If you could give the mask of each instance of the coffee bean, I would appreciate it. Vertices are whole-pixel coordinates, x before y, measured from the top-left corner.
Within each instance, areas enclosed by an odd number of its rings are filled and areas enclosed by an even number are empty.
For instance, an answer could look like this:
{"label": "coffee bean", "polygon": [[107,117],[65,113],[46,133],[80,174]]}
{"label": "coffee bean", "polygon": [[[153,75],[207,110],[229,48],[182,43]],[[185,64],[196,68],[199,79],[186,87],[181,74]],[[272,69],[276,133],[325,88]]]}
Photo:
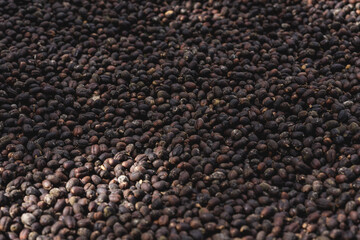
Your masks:
{"label": "coffee bean", "polygon": [[26,213],[22,214],[21,218],[21,222],[25,225],[30,226],[36,221],[36,217],[33,214],[29,213]]}
{"label": "coffee bean", "polygon": [[7,232],[9,230],[12,219],[10,217],[6,216],[5,216],[1,218],[0,221],[0,230],[3,232]]}
{"label": "coffee bean", "polygon": [[168,183],[162,180],[161,181],[155,182],[152,186],[157,190],[165,190],[167,187]]}

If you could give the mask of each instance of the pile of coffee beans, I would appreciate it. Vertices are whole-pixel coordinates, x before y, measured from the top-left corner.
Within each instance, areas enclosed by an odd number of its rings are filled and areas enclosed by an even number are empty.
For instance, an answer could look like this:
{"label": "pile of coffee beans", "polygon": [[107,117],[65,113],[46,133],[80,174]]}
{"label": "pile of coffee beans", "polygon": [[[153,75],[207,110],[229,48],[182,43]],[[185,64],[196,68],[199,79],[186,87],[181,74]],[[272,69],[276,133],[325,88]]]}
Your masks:
{"label": "pile of coffee beans", "polygon": [[163,240],[242,239],[246,240],[295,239],[360,239],[360,2],[353,0],[209,0],[205,1],[119,0],[0,0],[0,239],[41,240],[124,239]]}

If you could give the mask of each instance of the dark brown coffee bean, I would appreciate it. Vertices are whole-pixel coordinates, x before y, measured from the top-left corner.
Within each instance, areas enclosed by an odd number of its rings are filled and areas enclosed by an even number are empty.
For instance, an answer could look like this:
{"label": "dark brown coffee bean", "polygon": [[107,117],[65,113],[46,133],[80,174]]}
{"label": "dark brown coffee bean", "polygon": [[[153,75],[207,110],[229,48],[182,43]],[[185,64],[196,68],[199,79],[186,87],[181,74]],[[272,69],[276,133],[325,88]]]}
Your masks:
{"label": "dark brown coffee bean", "polygon": [[83,187],[75,186],[73,186],[70,191],[70,193],[77,196],[81,196],[85,194],[85,191]]}
{"label": "dark brown coffee bean", "polygon": [[7,232],[9,230],[11,222],[12,222],[11,218],[7,216],[5,216],[1,218],[0,221],[0,230],[3,232]]}
{"label": "dark brown coffee bean", "polygon": [[71,229],[75,228],[76,224],[76,219],[74,217],[70,216],[64,216],[63,220],[66,226]]}
{"label": "dark brown coffee bean", "polygon": [[165,190],[167,188],[168,184],[168,183],[162,180],[161,181],[155,182],[152,186],[157,190]]}

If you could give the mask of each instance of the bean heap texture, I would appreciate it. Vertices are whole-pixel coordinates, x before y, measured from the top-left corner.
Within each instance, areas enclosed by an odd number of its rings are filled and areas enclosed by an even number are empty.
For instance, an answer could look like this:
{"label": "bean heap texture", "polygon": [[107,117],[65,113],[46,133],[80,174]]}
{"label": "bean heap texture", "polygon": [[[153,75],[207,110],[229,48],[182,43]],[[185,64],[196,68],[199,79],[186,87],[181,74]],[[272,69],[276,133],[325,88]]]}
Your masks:
{"label": "bean heap texture", "polygon": [[0,0],[0,239],[60,240],[87,239],[200,240],[204,239],[225,240],[230,239],[259,240],[282,239],[360,239],[360,34],[360,2],[353,0],[225,0],[191,1],[133,0],[76,0],[54,1]]}

